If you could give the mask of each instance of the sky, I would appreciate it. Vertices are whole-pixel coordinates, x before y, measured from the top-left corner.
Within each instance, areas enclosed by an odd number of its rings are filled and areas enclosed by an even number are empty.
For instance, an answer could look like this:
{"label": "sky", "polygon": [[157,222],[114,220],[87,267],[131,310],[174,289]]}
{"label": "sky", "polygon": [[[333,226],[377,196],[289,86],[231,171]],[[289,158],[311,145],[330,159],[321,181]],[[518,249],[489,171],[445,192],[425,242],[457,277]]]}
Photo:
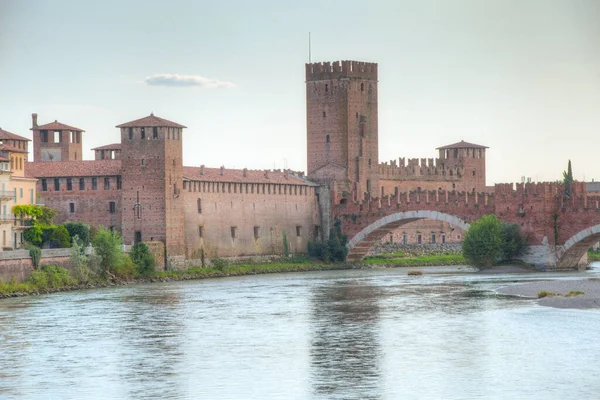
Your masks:
{"label": "sky", "polygon": [[559,180],[571,159],[576,180],[600,179],[600,0],[395,0],[346,1],[224,0],[116,1],[0,0],[0,128],[31,138],[31,113],[38,112],[40,124],[56,120],[84,129],[84,159],[94,159],[90,148],[119,141],[118,124],[153,114],[188,126],[184,133],[184,165],[256,169],[275,168],[306,169],[306,110],[304,65],[308,60],[308,31],[312,36],[312,61],[358,60],[379,63],[379,159],[384,162],[401,157],[436,158],[435,148],[463,140],[487,146],[487,184],[521,181],[522,176],[537,181]]}

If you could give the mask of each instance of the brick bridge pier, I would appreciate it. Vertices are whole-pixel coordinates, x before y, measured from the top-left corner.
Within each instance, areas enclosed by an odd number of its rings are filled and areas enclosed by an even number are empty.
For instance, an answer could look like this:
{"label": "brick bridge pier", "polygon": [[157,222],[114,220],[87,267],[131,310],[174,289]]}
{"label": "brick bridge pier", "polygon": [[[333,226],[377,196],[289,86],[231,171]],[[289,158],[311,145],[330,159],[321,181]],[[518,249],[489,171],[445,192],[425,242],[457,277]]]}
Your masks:
{"label": "brick bridge pier", "polygon": [[503,222],[516,223],[521,226],[521,233],[526,236],[529,245],[521,260],[543,270],[566,269],[577,269],[587,264],[587,250],[600,239],[600,205],[597,197],[588,197],[584,183],[573,183],[570,197],[565,196],[564,186],[556,183],[528,183],[524,184],[497,184],[493,194],[469,192],[445,191],[413,191],[351,203],[333,205],[332,216],[342,222],[342,232],[349,237],[349,249],[348,260],[360,260],[366,256],[372,246],[391,231],[407,223],[420,219],[429,219],[445,221],[460,229],[466,230],[471,222],[487,214],[494,214]]}

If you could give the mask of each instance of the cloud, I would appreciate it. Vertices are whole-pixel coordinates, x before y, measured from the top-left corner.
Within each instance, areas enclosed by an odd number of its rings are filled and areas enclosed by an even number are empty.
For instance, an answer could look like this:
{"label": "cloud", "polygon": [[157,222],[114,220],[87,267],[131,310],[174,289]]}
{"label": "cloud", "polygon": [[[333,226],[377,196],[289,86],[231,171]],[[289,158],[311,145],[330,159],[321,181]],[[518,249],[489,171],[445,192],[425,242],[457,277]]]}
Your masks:
{"label": "cloud", "polygon": [[183,87],[193,87],[216,88],[233,88],[237,86],[234,83],[226,81],[222,81],[208,78],[196,75],[163,74],[155,74],[145,79],[144,81],[147,85],[154,86]]}

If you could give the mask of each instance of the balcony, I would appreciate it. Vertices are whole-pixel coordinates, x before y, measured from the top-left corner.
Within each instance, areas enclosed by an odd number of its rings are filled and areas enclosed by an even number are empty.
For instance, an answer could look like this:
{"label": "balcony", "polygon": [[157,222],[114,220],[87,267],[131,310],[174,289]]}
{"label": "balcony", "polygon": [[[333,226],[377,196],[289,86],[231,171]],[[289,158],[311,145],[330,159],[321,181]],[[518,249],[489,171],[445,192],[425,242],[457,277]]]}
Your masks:
{"label": "balcony", "polygon": [[5,200],[7,201],[14,200],[15,196],[15,192],[13,191],[0,190],[0,200]]}
{"label": "balcony", "polygon": [[32,226],[32,222],[33,220],[29,218],[27,219],[25,218],[13,217],[13,224],[14,222],[13,229],[16,230],[23,230],[28,229]]}

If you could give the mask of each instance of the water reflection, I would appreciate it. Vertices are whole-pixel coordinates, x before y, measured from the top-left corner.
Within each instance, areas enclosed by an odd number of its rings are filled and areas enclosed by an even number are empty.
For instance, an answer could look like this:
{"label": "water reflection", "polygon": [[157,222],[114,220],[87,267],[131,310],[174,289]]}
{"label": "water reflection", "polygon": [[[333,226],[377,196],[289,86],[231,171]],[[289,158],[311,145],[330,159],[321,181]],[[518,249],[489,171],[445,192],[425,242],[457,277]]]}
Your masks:
{"label": "water reflection", "polygon": [[[380,309],[378,302],[381,290],[377,287],[354,282],[337,282],[329,286],[315,287],[311,297],[311,346],[310,350],[311,378],[314,395],[320,398],[330,398],[338,396],[343,393],[345,398],[368,399],[378,399],[381,395],[381,373],[380,366],[381,352],[378,331]],[[353,397],[345,397],[349,395],[348,388],[352,388]]]}
{"label": "water reflection", "polygon": [[118,361],[122,384],[127,390],[130,398],[134,399],[147,398],[180,398],[184,397],[181,391],[181,382],[178,378],[178,367],[184,355],[180,343],[184,328],[184,324],[179,313],[181,292],[171,290],[152,290],[150,287],[148,291],[134,292],[119,299],[123,308],[120,315],[124,316],[120,329],[120,338],[123,343],[119,347],[122,353]]}

